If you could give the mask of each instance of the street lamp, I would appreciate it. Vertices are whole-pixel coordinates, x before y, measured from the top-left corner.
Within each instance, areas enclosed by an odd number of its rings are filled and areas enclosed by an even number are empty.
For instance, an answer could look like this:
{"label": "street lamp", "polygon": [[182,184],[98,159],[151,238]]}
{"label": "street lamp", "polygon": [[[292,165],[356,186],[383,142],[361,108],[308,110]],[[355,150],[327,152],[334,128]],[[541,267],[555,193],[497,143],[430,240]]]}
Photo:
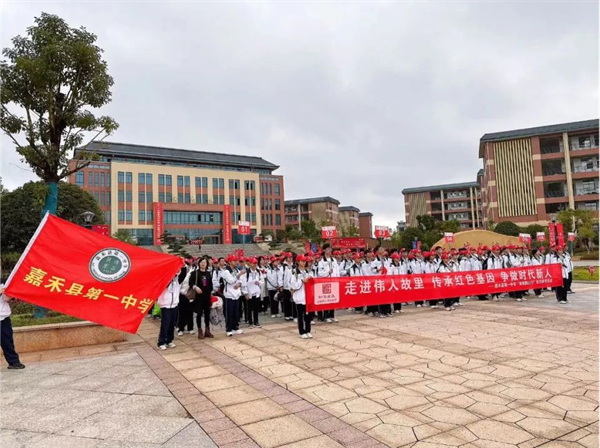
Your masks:
{"label": "street lamp", "polygon": [[96,214],[90,211],[85,211],[87,212],[82,213],[83,219],[85,224],[84,225],[85,228],[91,229],[91,224]]}

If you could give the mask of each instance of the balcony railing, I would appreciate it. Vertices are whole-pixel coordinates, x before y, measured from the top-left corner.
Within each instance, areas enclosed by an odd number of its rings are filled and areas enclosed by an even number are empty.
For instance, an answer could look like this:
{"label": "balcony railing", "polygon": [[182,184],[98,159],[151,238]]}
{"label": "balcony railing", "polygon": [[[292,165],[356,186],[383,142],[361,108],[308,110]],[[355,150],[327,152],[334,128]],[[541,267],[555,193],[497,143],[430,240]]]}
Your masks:
{"label": "balcony railing", "polygon": [[563,148],[561,145],[557,144],[555,145],[542,146],[540,149],[541,154],[546,154],[561,153],[563,152]]}
{"label": "balcony railing", "polygon": [[566,196],[566,192],[564,190],[562,191],[546,191],[544,192],[544,196],[547,198],[564,197]]}
{"label": "balcony railing", "polygon": [[544,169],[543,170],[543,175],[545,176],[558,175],[565,174],[565,170],[564,170],[561,168],[546,168]]}
{"label": "balcony railing", "polygon": [[574,195],[577,196],[589,195],[594,194],[598,194],[599,192],[598,186],[594,188],[576,189],[574,191]]}
{"label": "balcony railing", "polygon": [[591,142],[587,142],[584,144],[571,144],[570,146],[570,151],[587,150],[599,147],[598,146],[598,145]]}
{"label": "balcony railing", "polygon": [[582,166],[574,167],[573,169],[573,173],[591,172],[595,172],[599,171],[599,167],[597,163],[590,167],[586,166]]}

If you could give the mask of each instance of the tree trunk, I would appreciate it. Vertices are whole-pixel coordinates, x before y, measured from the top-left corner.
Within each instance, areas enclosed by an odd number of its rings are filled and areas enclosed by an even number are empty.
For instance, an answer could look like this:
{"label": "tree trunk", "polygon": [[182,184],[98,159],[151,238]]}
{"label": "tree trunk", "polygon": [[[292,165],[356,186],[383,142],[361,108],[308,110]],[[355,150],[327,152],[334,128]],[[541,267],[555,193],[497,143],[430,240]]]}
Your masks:
{"label": "tree trunk", "polygon": [[[45,202],[44,206],[42,210],[42,218],[48,212],[51,214],[56,215],[57,211],[58,195],[58,182],[46,182],[48,189],[46,195]],[[47,315],[47,310],[43,307],[35,306],[34,311],[34,318],[43,318]]]}

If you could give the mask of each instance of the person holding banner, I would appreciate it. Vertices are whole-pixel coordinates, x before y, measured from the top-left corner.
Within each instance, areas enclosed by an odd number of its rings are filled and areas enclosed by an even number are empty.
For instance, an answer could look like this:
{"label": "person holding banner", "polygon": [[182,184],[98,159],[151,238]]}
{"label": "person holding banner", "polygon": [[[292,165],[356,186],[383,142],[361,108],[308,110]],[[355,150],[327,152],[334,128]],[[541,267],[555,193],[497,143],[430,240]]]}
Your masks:
{"label": "person holding banner", "polygon": [[[544,248],[545,247],[542,246],[538,247],[535,253],[531,259],[531,265],[534,266],[540,266],[545,264]],[[536,297],[543,298],[544,296],[542,292],[542,289],[534,289],[534,293]]]}
{"label": "person holding banner", "polygon": [[[388,271],[387,262],[384,255],[385,251],[382,246],[376,246],[374,250],[375,258],[371,263],[371,268],[373,275],[386,275]],[[391,311],[392,311],[390,304],[385,304],[376,306],[378,313],[379,317],[392,317]]]}
{"label": "person holding banner", "polygon": [[[318,274],[319,278],[323,278],[328,277],[332,278],[339,277],[339,269],[338,264],[332,256],[331,244],[327,243],[323,245],[324,254],[318,265]],[[325,321],[328,323],[339,322],[334,316],[334,310],[327,310],[318,313],[320,323]]]}
{"label": "person holding banner", "polygon": [[165,350],[168,348],[173,348],[177,346],[173,343],[175,327],[178,311],[180,291],[180,286],[178,276],[177,274],[171,281],[167,287],[159,297],[157,301],[161,311],[161,323],[157,345],[160,350]]}
{"label": "person holding banner", "polygon": [[300,337],[304,339],[309,339],[313,337],[311,333],[311,323],[315,312],[306,312],[306,301],[305,284],[312,276],[307,268],[307,261],[311,259],[301,254],[296,257],[296,262],[297,266],[294,270],[290,284],[291,289],[293,292],[293,301],[297,307],[298,319],[298,329]]}
{"label": "person holding banner", "polygon": [[556,287],[556,295],[557,301],[561,304],[567,304],[567,289],[569,282],[569,274],[570,260],[567,260],[564,253],[564,248],[561,246],[556,246],[556,253],[551,259],[551,263],[560,264],[562,269],[563,284]]}
{"label": "person holding banner", "polygon": [[283,299],[283,303],[284,317],[285,321],[292,321],[297,315],[297,311],[292,299],[292,294],[290,290],[290,283],[292,276],[292,272],[294,260],[294,256],[292,252],[284,254],[286,260],[281,264],[280,278],[281,290],[280,295]]}
{"label": "person holding banner", "polygon": [[[397,251],[392,250],[391,257],[391,263],[387,272],[388,275],[401,275],[403,267],[400,262],[400,256]],[[393,307],[395,313],[402,313],[402,303],[394,303]],[[419,306],[421,305],[416,305]]]}
{"label": "person holding banner", "polygon": [[[439,266],[437,262],[436,253],[433,251],[424,253],[425,261],[423,268],[423,273],[428,274],[436,273]],[[438,300],[428,300],[428,303],[431,309],[438,309]],[[418,301],[416,307],[420,307]]]}
{"label": "person holding banner", "polygon": [[11,310],[9,303],[10,298],[5,295],[5,286],[4,288],[5,281],[3,280],[0,286],[0,345],[8,365],[7,369],[14,370],[24,369],[25,365],[21,363],[18,353],[16,351],[14,343],[12,323],[10,318]]}
{"label": "person holding banner", "polygon": [[[443,253],[440,258],[440,263],[437,269],[436,273],[448,273],[453,272],[448,255],[445,253]],[[455,309],[452,305],[455,299],[451,298],[444,298],[443,301],[443,305],[446,311],[451,311]]]}

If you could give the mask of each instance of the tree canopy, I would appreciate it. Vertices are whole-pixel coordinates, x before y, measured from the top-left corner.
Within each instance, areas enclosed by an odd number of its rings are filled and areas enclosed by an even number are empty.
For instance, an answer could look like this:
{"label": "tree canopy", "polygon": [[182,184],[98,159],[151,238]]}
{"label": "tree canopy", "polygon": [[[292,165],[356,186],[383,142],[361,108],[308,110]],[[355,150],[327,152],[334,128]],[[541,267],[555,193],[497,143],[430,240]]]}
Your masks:
{"label": "tree canopy", "polygon": [[[11,192],[2,193],[1,207],[2,225],[0,230],[1,234],[1,250],[9,252],[22,252],[25,248],[40,222],[40,216],[48,187],[42,182],[29,182]],[[68,221],[83,225],[84,221],[82,215],[86,210],[95,213],[93,224],[104,224],[104,216],[102,211],[93,196],[76,185],[63,182],[58,183],[58,203],[57,216]]]}
{"label": "tree canopy", "polygon": [[510,221],[505,221],[498,223],[495,227],[494,231],[497,233],[510,236],[518,236],[521,231],[520,227],[516,224]]}
{"label": "tree canopy", "polygon": [[[103,50],[94,44],[98,38],[84,28],[72,28],[59,16],[44,13],[34,19],[35,24],[27,29],[25,36],[17,36],[12,39],[12,47],[3,49],[4,60],[0,61],[0,76],[2,80],[2,88],[0,92],[0,127],[12,141],[21,157],[43,181],[55,183],[89,164],[96,156],[86,151],[78,153],[79,160],[75,166],[69,168],[69,161],[76,146],[86,148],[88,143],[99,137],[108,135],[118,128],[118,124],[109,116],[95,116],[89,108],[99,108],[110,102],[113,79],[108,73],[107,63],[102,59]],[[90,140],[86,145],[82,145],[86,137]]]}

